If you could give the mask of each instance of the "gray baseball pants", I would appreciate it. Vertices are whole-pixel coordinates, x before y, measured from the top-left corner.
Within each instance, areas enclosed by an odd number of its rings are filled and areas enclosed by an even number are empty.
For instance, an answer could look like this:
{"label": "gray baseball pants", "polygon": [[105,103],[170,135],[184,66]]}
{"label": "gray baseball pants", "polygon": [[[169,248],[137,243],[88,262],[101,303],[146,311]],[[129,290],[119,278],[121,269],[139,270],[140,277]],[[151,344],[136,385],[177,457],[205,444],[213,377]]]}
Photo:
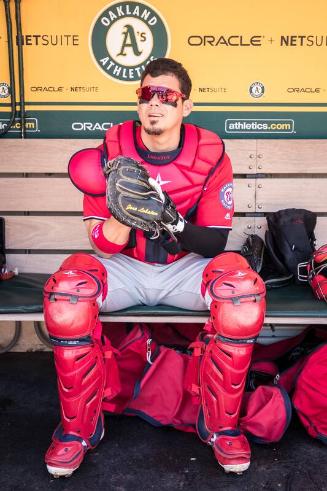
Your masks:
{"label": "gray baseball pants", "polygon": [[191,310],[207,310],[208,308],[200,292],[203,270],[210,260],[194,253],[191,253],[173,263],[165,265],[159,264],[150,264],[139,261],[122,254],[116,254],[108,259],[97,257],[107,269],[108,275],[108,294],[101,307],[102,312],[111,312],[137,305],[147,305],[152,306],[160,304],[174,306]]}

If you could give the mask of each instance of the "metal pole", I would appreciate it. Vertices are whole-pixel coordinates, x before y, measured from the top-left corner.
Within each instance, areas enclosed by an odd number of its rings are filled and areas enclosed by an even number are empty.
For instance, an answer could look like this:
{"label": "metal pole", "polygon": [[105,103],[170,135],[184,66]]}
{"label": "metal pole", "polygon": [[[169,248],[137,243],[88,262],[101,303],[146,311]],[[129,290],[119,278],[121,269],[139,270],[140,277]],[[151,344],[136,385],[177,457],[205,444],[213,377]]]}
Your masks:
{"label": "metal pole", "polygon": [[9,121],[7,126],[0,131],[0,136],[1,136],[7,133],[12,125],[15,119],[16,111],[16,102],[15,81],[14,64],[13,53],[12,30],[12,26],[10,8],[10,0],[4,0],[5,11],[7,32],[8,46],[8,55],[9,65],[10,81],[11,103],[11,113]]}
{"label": "metal pole", "polygon": [[21,132],[21,138],[25,138],[25,103],[24,80],[24,74],[23,51],[22,27],[21,20],[21,13],[20,6],[21,0],[15,0],[15,14],[16,20],[17,38],[18,58],[19,80],[20,104],[20,110]]}

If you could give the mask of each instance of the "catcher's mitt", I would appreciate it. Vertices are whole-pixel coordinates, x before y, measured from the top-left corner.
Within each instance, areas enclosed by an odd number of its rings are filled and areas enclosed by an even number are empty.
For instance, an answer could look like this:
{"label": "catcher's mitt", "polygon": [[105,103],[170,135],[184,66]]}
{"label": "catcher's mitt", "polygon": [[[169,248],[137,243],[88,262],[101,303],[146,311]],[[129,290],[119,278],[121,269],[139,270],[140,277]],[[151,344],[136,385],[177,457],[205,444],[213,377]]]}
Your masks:
{"label": "catcher's mitt", "polygon": [[284,286],[290,283],[293,275],[289,273],[283,265],[277,258],[277,256],[272,256],[262,239],[257,234],[249,234],[241,249],[241,255],[245,257],[253,270],[260,274],[261,278],[264,280],[267,289],[275,288]]}
{"label": "catcher's mitt", "polygon": [[140,163],[133,159],[127,157],[119,156],[114,159],[106,163],[104,171],[107,181],[106,191],[107,205],[113,216],[120,222],[130,227],[136,228],[148,232],[153,232],[153,238],[158,237],[161,226],[160,224],[164,210],[164,203],[165,199],[163,193],[160,194],[150,183],[151,179],[148,172]]}

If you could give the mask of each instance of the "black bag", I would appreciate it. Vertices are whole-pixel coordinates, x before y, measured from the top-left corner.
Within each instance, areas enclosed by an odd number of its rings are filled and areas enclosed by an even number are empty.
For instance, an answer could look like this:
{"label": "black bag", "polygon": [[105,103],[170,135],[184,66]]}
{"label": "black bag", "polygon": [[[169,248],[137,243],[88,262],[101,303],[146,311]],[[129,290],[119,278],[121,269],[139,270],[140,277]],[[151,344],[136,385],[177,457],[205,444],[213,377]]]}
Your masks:
{"label": "black bag", "polygon": [[282,272],[286,271],[293,276],[295,282],[298,282],[298,264],[309,260],[315,248],[315,237],[314,232],[317,218],[316,214],[308,210],[291,208],[280,210],[276,212],[267,214],[267,219],[268,229],[265,235],[266,246],[273,261],[277,269]]}
{"label": "black bag", "polygon": [[298,284],[298,264],[309,261],[315,248],[315,239],[314,230],[317,218],[315,213],[304,209],[293,209],[280,210],[267,215],[267,219],[268,229],[265,234],[265,242],[256,234],[249,235],[241,249],[241,253],[248,261],[253,270],[259,273],[265,282],[267,288],[274,288],[284,286],[295,280]]}

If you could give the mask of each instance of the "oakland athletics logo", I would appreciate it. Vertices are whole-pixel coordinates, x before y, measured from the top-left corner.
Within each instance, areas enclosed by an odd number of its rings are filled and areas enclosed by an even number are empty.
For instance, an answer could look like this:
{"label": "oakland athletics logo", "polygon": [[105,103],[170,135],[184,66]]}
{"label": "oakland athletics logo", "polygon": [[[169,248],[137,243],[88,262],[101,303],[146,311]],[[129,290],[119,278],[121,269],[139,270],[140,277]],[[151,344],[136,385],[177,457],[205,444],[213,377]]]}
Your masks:
{"label": "oakland athletics logo", "polygon": [[90,50],[97,67],[107,76],[117,81],[131,83],[139,81],[147,63],[154,59],[167,56],[170,46],[169,33],[165,21],[153,7],[143,2],[126,1],[113,3],[107,6],[101,13],[97,15],[91,27],[90,36]]}

